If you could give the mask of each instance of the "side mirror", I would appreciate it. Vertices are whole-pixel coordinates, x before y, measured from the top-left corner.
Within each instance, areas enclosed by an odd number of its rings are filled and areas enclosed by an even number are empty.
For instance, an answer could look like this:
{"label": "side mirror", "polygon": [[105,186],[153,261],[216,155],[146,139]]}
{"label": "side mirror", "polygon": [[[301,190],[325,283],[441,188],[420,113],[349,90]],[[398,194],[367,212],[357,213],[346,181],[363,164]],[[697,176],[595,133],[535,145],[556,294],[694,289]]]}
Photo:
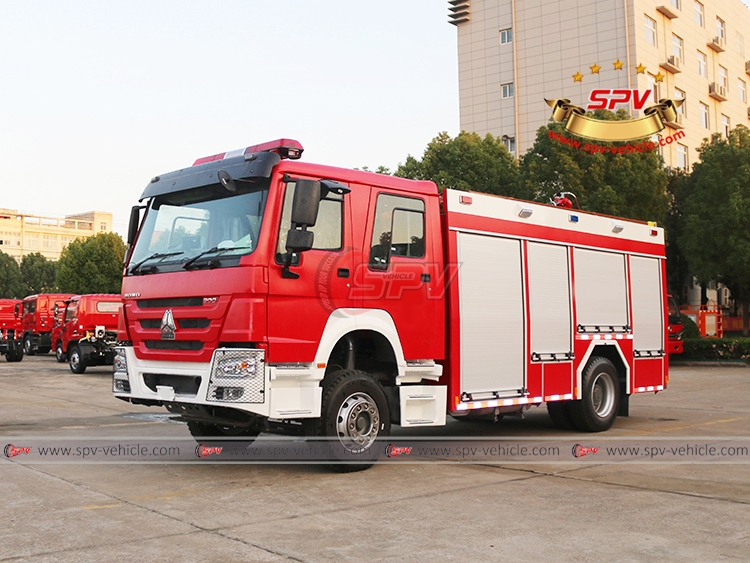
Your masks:
{"label": "side mirror", "polygon": [[304,230],[290,229],[287,234],[286,249],[289,252],[303,252],[309,250],[313,247],[314,235],[313,231]]}
{"label": "side mirror", "polygon": [[291,222],[296,226],[305,226],[310,227],[315,225],[317,218],[321,196],[321,184],[317,181],[302,179],[297,179],[292,207]]}
{"label": "side mirror", "polygon": [[135,239],[140,221],[140,210],[143,209],[143,206],[133,206],[131,210],[128,231],[127,244],[132,246]]}

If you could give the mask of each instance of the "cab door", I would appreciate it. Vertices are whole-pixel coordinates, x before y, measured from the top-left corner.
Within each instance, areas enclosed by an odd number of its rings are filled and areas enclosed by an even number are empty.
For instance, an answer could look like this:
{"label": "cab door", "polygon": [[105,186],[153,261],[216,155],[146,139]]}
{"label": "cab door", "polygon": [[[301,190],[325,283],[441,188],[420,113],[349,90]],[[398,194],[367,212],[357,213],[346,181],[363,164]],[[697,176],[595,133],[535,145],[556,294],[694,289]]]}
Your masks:
{"label": "cab door", "polygon": [[343,195],[329,193],[321,200],[316,224],[309,229],[314,233],[313,248],[293,256],[289,271],[295,278],[284,273],[284,265],[287,259],[286,240],[291,224],[291,209],[296,185],[293,179],[280,185],[281,217],[276,235],[276,246],[269,270],[268,322],[269,361],[276,363],[283,362],[313,362],[328,318],[335,309],[356,307],[356,302],[350,297],[350,291],[354,262],[352,236],[350,194]]}
{"label": "cab door", "polygon": [[438,242],[428,235],[436,232],[427,227],[434,223],[432,215],[437,213],[436,203],[421,195],[406,195],[385,189],[373,188],[370,198],[368,223],[363,250],[364,265],[358,271],[357,288],[363,299],[362,308],[386,310],[393,319],[407,360],[442,358],[444,349],[443,321],[439,314],[442,301],[440,261],[436,254],[439,248]]}

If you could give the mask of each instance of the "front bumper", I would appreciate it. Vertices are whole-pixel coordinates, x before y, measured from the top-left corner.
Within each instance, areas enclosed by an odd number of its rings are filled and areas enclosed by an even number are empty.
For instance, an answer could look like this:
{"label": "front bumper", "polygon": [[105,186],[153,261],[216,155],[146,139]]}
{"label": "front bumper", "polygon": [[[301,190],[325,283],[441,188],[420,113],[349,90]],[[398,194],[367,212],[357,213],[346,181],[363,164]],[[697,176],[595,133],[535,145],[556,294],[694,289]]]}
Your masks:
{"label": "front bumper", "polygon": [[174,362],[137,359],[133,347],[117,347],[113,378],[113,392],[116,397],[126,400],[151,404],[165,404],[182,403],[188,405],[203,405],[209,407],[225,407],[274,419],[316,418],[320,416],[322,393],[318,371],[311,368],[298,370],[295,377],[276,377],[278,368],[265,363],[263,350],[250,349],[220,348],[214,351],[210,362]]}

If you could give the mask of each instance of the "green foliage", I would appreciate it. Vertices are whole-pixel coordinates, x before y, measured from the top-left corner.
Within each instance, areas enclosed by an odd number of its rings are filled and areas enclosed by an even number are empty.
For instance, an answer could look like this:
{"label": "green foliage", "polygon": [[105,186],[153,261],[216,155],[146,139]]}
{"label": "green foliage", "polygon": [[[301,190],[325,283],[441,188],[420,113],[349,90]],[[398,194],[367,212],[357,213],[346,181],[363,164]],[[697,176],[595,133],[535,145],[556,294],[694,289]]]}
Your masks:
{"label": "green foliage", "polygon": [[48,293],[57,291],[56,277],[57,273],[57,263],[46,259],[42,254],[37,252],[25,255],[21,261],[20,270],[24,287],[24,296],[41,293]]}
{"label": "green foliage", "polygon": [[387,175],[391,175],[391,172],[389,168],[382,165],[379,165],[375,170],[371,170],[368,166],[363,166],[360,168],[355,168],[355,170],[359,170],[369,172],[373,172],[379,174]]}
{"label": "green foliage", "polygon": [[691,318],[684,314],[681,314],[681,318],[684,326],[683,331],[683,339],[694,339],[701,338],[700,331],[697,325]]}
{"label": "green foliage", "polygon": [[24,287],[20,267],[14,258],[5,253],[0,251],[0,298],[13,299],[20,299],[25,297]]}
{"label": "green foliage", "polygon": [[70,243],[62,252],[59,262],[59,269],[57,279],[60,291],[79,294],[100,293],[119,293],[121,288],[122,268],[126,247],[121,237],[115,233],[100,233],[87,239],[77,239]]}
{"label": "green foliage", "polygon": [[[668,180],[661,157],[656,151],[648,151],[619,154],[597,152],[593,154],[577,147],[562,143],[549,135],[572,138],[560,123],[552,122],[546,126],[540,127],[534,144],[521,159],[520,168],[523,198],[544,202],[549,201],[556,192],[569,191],[575,194],[583,210],[640,220],[663,222],[666,216],[670,200],[667,190]],[[627,113],[620,109],[616,114],[605,110],[599,110],[591,116],[598,119],[619,120],[628,119]],[[611,147],[624,144],[591,141],[592,144]],[[639,145],[642,141],[629,141],[630,146]],[[581,140],[581,146],[585,147],[587,141]]]}
{"label": "green foliage", "polygon": [[447,188],[468,191],[468,190],[514,197],[518,197],[518,165],[516,159],[507,149],[500,138],[489,134],[482,138],[476,133],[462,132],[453,139],[446,132],[442,132],[429,143],[420,161],[409,155],[404,163],[399,165],[394,175],[401,177],[422,180],[433,180],[441,191]]}
{"label": "green foliage", "polygon": [[750,338],[739,338],[725,338],[719,339],[697,338],[686,339],[684,342],[684,353],[674,358],[680,360],[743,360],[750,363]]}
{"label": "green foliage", "polygon": [[[715,133],[710,140],[705,140],[699,149],[700,161],[696,164],[685,188],[683,211],[684,228],[677,242],[687,259],[691,272],[703,283],[713,280],[724,283],[746,311],[750,302],[750,130],[740,125],[731,131],[727,139]],[[747,335],[747,325],[742,332]]]}

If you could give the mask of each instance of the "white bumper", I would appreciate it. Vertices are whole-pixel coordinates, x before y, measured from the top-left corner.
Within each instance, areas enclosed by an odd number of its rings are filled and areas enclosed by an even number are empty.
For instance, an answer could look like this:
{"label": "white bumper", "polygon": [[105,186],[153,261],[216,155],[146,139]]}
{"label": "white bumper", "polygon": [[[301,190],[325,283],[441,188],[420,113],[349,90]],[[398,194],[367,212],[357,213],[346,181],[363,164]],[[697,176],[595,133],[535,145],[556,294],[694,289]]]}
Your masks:
{"label": "white bumper", "polygon": [[[133,347],[118,347],[117,352],[120,357],[124,357],[127,372],[116,357],[114,371],[113,392],[116,397],[134,399],[226,407],[275,419],[316,418],[320,416],[322,394],[319,371],[307,366],[300,366],[292,370],[264,364],[262,350],[236,349],[217,349],[209,363],[155,361],[137,359]],[[226,363],[239,368],[240,374],[227,375]]]}

